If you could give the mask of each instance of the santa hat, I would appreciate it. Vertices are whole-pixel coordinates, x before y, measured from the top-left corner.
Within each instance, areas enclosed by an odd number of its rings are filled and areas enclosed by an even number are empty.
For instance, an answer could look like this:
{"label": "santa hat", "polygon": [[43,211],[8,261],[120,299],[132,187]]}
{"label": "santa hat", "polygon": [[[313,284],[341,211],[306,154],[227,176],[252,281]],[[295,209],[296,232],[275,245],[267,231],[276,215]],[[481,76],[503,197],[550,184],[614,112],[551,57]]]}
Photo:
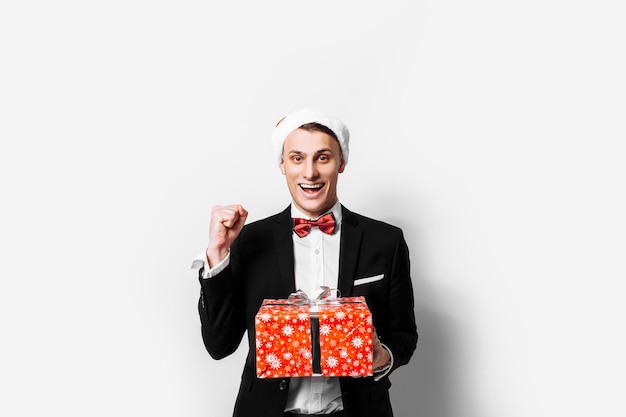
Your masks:
{"label": "santa hat", "polygon": [[322,111],[311,109],[301,109],[287,115],[278,122],[273,132],[271,137],[278,163],[280,164],[283,151],[283,144],[289,134],[303,125],[309,123],[318,123],[330,129],[335,135],[340,145],[345,163],[348,163],[349,145],[349,130],[341,120],[332,117]]}

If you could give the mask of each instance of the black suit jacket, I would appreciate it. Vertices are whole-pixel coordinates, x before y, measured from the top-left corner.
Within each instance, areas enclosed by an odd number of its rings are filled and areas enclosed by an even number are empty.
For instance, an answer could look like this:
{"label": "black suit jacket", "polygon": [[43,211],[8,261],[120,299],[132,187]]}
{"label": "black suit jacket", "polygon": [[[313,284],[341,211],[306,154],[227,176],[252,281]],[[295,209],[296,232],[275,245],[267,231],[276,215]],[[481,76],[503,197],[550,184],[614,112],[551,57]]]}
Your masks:
{"label": "black suit jacket", "polygon": [[[249,350],[233,415],[237,417],[282,417],[287,398],[289,379],[258,379],[255,373],[255,315],[265,298],[285,298],[295,290],[294,261],[290,207],[278,214],[245,226],[231,247],[230,265],[215,277],[204,280],[200,274],[201,292],[199,304],[203,340],[207,350],[213,358],[220,359],[233,353],[238,347],[244,334],[248,331]],[[338,288],[343,296],[364,296],[372,313],[373,323],[381,340],[393,353],[394,369],[407,363],[415,349],[417,341],[412,283],[410,277],[409,254],[402,232],[399,228],[353,213],[342,207],[343,218],[341,234]],[[340,378],[345,415],[350,417],[393,416],[388,391],[391,384],[387,376],[375,382],[373,378]],[[382,279],[356,286],[355,280],[382,275]]]}

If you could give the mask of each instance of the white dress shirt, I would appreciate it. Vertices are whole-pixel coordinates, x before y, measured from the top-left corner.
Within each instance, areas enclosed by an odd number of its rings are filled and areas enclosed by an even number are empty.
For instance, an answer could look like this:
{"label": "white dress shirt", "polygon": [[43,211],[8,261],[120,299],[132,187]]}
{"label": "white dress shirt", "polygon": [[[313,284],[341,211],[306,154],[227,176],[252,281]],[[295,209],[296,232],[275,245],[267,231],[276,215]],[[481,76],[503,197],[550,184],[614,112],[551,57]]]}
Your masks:
{"label": "white dress shirt", "polygon": [[[330,211],[333,213],[337,226],[333,235],[325,234],[316,227],[312,227],[310,233],[301,239],[296,233],[292,233],[295,265],[295,279],[296,289],[302,290],[311,298],[315,298],[322,292],[321,287],[337,288],[338,284],[340,237],[342,219],[341,206],[338,201]],[[338,378],[320,377],[308,377],[306,378],[292,378],[289,387],[289,394],[285,411],[292,411],[303,414],[326,413],[342,410],[343,406]],[[292,218],[300,217],[314,220],[303,214],[292,203],[291,208]]]}

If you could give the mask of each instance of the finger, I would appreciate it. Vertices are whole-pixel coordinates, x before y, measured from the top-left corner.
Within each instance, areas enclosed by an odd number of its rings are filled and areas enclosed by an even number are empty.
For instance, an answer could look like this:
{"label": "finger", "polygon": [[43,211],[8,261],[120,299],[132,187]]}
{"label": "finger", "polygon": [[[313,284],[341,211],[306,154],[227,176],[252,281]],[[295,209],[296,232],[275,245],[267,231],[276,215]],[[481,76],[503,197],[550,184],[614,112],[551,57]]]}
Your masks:
{"label": "finger", "polygon": [[217,206],[213,213],[213,218],[215,222],[224,227],[228,229],[232,229],[237,230],[242,228],[249,213],[240,205],[232,205],[230,206]]}
{"label": "finger", "polygon": [[237,205],[236,208],[240,216],[240,217],[244,217],[244,218],[248,216],[248,211],[243,208],[243,206],[239,205]]}
{"label": "finger", "polygon": [[224,225],[231,220],[235,211],[226,207],[219,206],[215,206],[212,211],[212,222],[218,225]]}
{"label": "finger", "polygon": [[247,219],[248,213],[240,204],[238,207],[237,205],[237,211],[238,217],[237,221],[235,225],[238,229],[241,229],[245,223],[246,219]]}
{"label": "finger", "polygon": [[228,210],[224,215],[221,222],[226,228],[230,229],[234,227],[236,225],[240,218],[238,211],[232,210]]}

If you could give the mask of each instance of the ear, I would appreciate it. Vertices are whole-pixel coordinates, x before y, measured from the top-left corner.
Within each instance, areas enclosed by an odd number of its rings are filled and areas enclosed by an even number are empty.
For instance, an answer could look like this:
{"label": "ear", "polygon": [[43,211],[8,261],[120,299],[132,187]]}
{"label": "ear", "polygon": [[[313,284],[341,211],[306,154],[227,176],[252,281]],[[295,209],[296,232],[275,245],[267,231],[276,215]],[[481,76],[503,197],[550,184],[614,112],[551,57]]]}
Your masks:
{"label": "ear", "polygon": [[345,169],[346,163],[344,158],[343,155],[341,157],[340,164],[338,172],[341,173],[343,173]]}
{"label": "ear", "polygon": [[284,175],[286,174],[285,169],[285,162],[283,157],[281,155],[281,160],[279,165],[281,173]]}

